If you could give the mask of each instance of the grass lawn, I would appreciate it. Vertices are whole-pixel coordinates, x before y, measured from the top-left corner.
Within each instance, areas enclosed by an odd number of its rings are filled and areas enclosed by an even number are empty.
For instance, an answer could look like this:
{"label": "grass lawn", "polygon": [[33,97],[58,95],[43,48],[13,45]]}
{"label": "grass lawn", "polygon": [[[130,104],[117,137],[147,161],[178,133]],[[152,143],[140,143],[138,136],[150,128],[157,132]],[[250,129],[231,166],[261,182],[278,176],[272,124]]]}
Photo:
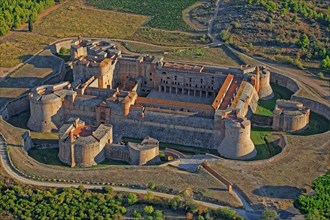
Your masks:
{"label": "grass lawn", "polygon": [[183,21],[183,10],[187,8],[193,4],[197,2],[197,0],[165,0],[167,1],[159,0],[146,0],[142,1],[138,0],[87,0],[87,3],[100,8],[103,9],[115,10],[119,11],[126,12],[151,16],[151,20],[146,25],[151,27],[170,30],[190,30],[189,26]]}
{"label": "grass lawn", "polygon": [[259,100],[257,109],[256,114],[260,115],[269,116],[273,116],[273,111],[275,108],[277,99],[283,99],[288,100],[290,99],[292,94],[293,94],[290,90],[286,88],[275,84],[271,84],[271,86],[273,90],[275,95],[274,98],[273,98],[269,100]]}
{"label": "grass lawn", "polygon": [[310,117],[309,127],[305,130],[301,132],[295,133],[292,134],[297,135],[295,134],[304,136],[317,134],[326,132],[330,130],[330,121],[328,120],[324,117],[314,112],[311,112]]}
{"label": "grass lawn", "polygon": [[29,156],[41,163],[46,164],[60,166],[67,166],[58,159],[59,148],[52,148],[50,149],[32,149],[28,151]]}
{"label": "grass lawn", "polygon": [[[69,166],[65,164],[60,161],[58,157],[59,149],[60,148],[52,148],[48,149],[32,149],[28,151],[28,155],[30,156],[37,161],[41,163],[50,165],[63,166],[67,167]],[[122,161],[118,161],[109,159],[107,159],[95,166],[91,167],[91,169],[94,168],[106,167],[110,165],[130,165],[127,163]],[[77,167],[78,169],[80,168],[78,167]],[[82,168],[85,169],[87,168]]]}
{"label": "grass lawn", "polygon": [[266,159],[271,157],[281,152],[281,148],[278,146],[274,144],[274,138],[273,138],[271,133],[271,129],[268,129],[256,127],[252,127],[251,132],[251,138],[256,148],[257,152],[257,156],[249,160],[257,160]]}

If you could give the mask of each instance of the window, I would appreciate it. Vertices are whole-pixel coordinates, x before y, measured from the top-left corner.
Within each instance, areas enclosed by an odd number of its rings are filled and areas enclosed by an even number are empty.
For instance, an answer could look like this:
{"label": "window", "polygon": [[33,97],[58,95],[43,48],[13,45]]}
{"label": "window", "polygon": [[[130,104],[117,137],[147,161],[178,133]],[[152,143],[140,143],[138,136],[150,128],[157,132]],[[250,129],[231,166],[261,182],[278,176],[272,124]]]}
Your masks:
{"label": "window", "polygon": [[152,73],[150,71],[150,76],[152,76]]}

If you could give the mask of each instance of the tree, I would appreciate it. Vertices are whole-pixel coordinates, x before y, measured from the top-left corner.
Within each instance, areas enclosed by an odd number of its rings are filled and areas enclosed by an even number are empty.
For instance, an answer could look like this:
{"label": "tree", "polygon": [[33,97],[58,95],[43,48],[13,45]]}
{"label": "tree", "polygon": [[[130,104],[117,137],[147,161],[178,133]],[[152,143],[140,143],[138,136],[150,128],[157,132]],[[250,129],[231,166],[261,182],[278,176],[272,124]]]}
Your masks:
{"label": "tree", "polygon": [[197,220],[204,220],[204,217],[200,215],[197,217]]}
{"label": "tree", "polygon": [[296,201],[294,203],[295,207],[299,209],[301,213],[306,214],[311,218],[309,219],[316,219],[314,218],[322,219],[321,217],[328,219],[330,218],[330,212],[329,214],[330,206],[330,174],[326,174],[325,176],[322,176],[314,180],[312,184],[312,187],[314,191],[314,195],[300,195]]}
{"label": "tree", "polygon": [[277,219],[279,218],[279,214],[275,211],[277,210],[274,210],[266,208],[264,212],[262,214],[262,219],[265,220],[272,220]]}
{"label": "tree", "polygon": [[136,210],[134,210],[133,213],[133,217],[139,219],[141,219],[142,215],[140,214],[142,213]]}
{"label": "tree", "polygon": [[153,206],[145,206],[144,208],[144,212],[149,215],[153,213],[154,211],[154,210]]}
{"label": "tree", "polygon": [[161,210],[155,210],[153,214],[155,220],[163,220],[164,218],[163,214]]}
{"label": "tree", "polygon": [[328,55],[326,58],[322,60],[321,64],[321,68],[323,68],[326,72],[330,73],[330,58]]}
{"label": "tree", "polygon": [[33,19],[34,18],[30,17],[28,23],[28,28],[29,32],[33,32]]}
{"label": "tree", "polygon": [[189,201],[186,206],[187,211],[194,213],[197,213],[198,211],[198,204],[192,201]]}
{"label": "tree", "polygon": [[133,205],[138,202],[138,198],[136,194],[132,193],[129,193],[127,196],[127,201],[128,205]]}
{"label": "tree", "polygon": [[313,209],[310,213],[307,214],[306,219],[309,220],[326,220],[326,218],[320,214],[320,213],[317,209]]}
{"label": "tree", "polygon": [[310,41],[307,35],[305,33],[302,35],[301,36],[298,42],[297,43],[297,44],[300,48],[304,50],[307,49],[310,44]]}
{"label": "tree", "polygon": [[155,189],[157,185],[155,181],[150,181],[148,184],[148,188],[153,190],[154,189]]}
{"label": "tree", "polygon": [[107,186],[103,187],[103,189],[106,193],[111,194],[113,193],[113,188],[110,186]]}
{"label": "tree", "polygon": [[79,185],[78,188],[78,189],[80,192],[84,192],[86,189],[83,185]]}

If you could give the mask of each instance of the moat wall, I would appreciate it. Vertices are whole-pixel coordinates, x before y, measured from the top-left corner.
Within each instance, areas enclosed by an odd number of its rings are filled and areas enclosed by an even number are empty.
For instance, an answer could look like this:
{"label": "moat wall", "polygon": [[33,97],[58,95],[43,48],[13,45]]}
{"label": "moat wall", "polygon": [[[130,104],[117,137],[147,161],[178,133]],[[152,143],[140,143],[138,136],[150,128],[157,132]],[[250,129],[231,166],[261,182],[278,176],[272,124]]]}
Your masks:
{"label": "moat wall", "polygon": [[271,83],[277,84],[286,88],[295,93],[291,97],[291,99],[303,103],[303,105],[308,107],[314,112],[323,116],[329,120],[330,120],[330,106],[324,103],[319,102],[308,98],[302,97],[296,94],[300,91],[299,85],[295,80],[287,76],[273,72],[271,74]]}

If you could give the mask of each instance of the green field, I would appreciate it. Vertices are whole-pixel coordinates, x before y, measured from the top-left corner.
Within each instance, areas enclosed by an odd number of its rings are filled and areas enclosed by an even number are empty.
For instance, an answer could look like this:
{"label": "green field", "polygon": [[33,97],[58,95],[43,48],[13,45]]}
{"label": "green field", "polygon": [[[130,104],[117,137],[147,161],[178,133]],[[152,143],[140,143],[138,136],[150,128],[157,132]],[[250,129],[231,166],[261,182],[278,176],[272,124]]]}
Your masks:
{"label": "green field", "polygon": [[[29,150],[28,154],[34,159],[39,162],[44,164],[60,166],[68,166],[60,161],[58,157],[59,149],[57,148],[52,148],[50,149],[33,149]],[[121,161],[119,161],[107,159],[95,166],[93,166],[93,168],[98,167],[96,168],[102,167],[106,167],[110,165],[129,165],[128,163]]]}
{"label": "green field", "polygon": [[146,0],[142,1],[138,0],[87,0],[87,3],[102,9],[115,10],[122,12],[126,12],[151,16],[151,20],[147,24],[147,26],[163,29],[170,30],[189,30],[189,26],[183,21],[183,10],[198,1],[196,0],[168,0],[164,1],[160,0]]}
{"label": "green field", "polygon": [[271,157],[281,152],[281,148],[274,143],[274,139],[271,135],[271,129],[268,129],[256,127],[252,127],[251,132],[251,138],[256,148],[257,152],[257,153],[256,157],[255,157],[250,160],[257,160],[266,159]]}
{"label": "green field", "polygon": [[311,111],[310,118],[309,127],[305,130],[301,132],[294,133],[294,134],[306,136],[308,135],[312,135],[316,134],[323,133],[330,130],[330,121],[328,120],[324,117],[316,113],[312,112]]}
{"label": "green field", "polygon": [[273,98],[269,100],[259,100],[257,109],[256,114],[260,115],[269,116],[273,116],[273,111],[275,108],[277,98],[278,99],[283,99],[288,100],[290,99],[292,94],[293,94],[290,90],[284,87],[278,85],[272,84],[271,86],[273,90],[275,95],[274,98]]}
{"label": "green field", "polygon": [[65,166],[65,164],[61,162],[58,158],[58,154],[59,150],[58,148],[52,148],[50,149],[33,149],[29,150],[28,154],[34,159],[39,162],[45,164],[60,166]]}

